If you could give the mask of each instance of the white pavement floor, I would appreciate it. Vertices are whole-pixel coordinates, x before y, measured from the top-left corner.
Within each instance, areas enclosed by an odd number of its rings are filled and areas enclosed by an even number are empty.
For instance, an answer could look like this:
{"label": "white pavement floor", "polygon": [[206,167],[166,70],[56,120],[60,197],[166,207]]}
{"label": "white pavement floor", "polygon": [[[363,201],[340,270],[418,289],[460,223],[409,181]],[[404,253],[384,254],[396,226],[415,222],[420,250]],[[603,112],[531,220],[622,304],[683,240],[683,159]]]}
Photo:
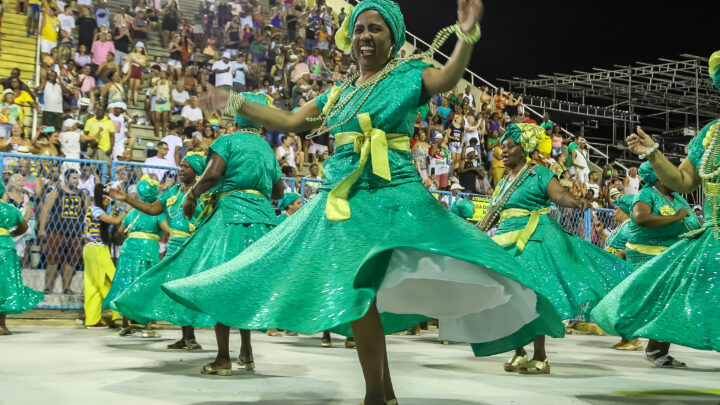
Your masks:
{"label": "white pavement floor", "polygon": [[[238,404],[279,405],[283,404],[304,405],[357,404],[363,397],[363,382],[354,349],[344,349],[342,338],[334,335],[335,348],[319,347],[319,336],[271,337],[256,332],[252,335],[257,369],[250,373],[235,366],[231,377],[206,376],[199,373],[201,367],[215,358],[213,330],[198,330],[197,335],[205,350],[196,352],[166,350],[165,346],[178,338],[180,330],[161,329],[162,338],[143,339],[137,334],[120,338],[115,330],[54,326],[15,325],[9,324],[15,335],[0,337],[0,404],[92,404],[97,405],[182,404],[205,405]],[[547,341],[552,374],[545,376],[524,376],[503,372],[502,363],[510,356],[505,354],[475,359],[467,344],[440,345],[436,333],[427,332],[420,336],[388,336],[388,345],[391,369],[400,404],[427,405],[528,404],[720,404],[720,354],[673,346],[672,354],[689,365],[689,369],[654,369],[642,359],[642,352],[619,352],[608,348],[618,339],[606,336],[572,336]],[[231,334],[232,356],[238,356],[239,334]]]}

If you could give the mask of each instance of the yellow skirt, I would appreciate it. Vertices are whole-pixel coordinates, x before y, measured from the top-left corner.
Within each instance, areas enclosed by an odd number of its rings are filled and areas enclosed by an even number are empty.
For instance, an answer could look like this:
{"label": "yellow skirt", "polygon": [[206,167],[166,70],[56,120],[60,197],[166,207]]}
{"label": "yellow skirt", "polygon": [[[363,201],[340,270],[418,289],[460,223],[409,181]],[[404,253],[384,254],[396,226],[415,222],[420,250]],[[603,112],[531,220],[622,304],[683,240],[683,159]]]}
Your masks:
{"label": "yellow skirt", "polygon": [[[111,258],[108,246],[98,245],[86,245],[83,249],[84,271],[84,293],[85,325],[95,325],[101,321],[102,310],[101,308],[103,300],[108,293],[110,289],[115,272],[115,266]],[[113,313],[113,319],[117,319],[120,315],[117,313]]]}

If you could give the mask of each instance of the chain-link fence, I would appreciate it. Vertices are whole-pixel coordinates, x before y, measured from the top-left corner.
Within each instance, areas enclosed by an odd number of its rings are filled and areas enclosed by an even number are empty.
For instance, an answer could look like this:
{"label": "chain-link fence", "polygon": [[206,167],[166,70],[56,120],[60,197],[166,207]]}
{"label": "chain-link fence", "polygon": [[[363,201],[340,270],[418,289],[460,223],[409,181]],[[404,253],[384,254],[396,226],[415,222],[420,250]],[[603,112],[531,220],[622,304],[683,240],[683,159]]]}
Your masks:
{"label": "chain-link fence", "polygon": [[[68,309],[81,309],[83,305],[83,276],[82,249],[85,242],[85,229],[87,212],[92,204],[95,185],[99,183],[121,182],[131,195],[135,192],[137,184],[145,173],[159,182],[161,193],[176,182],[177,168],[116,161],[111,163],[101,161],[79,160],[19,154],[0,153],[0,168],[2,172],[2,180],[7,190],[2,200],[20,209],[28,222],[29,228],[25,234],[15,238],[16,247],[23,265],[24,283],[35,289],[47,292],[45,299],[37,308]],[[600,221],[606,229],[613,229],[613,211],[605,209],[593,210],[581,210],[552,207],[551,214],[567,229],[575,234],[600,245],[594,221]],[[474,203],[475,215],[468,220],[479,221],[484,217],[491,200],[491,196],[441,191],[430,191],[432,195],[444,206],[449,209],[459,199],[469,199]],[[282,178],[286,185],[286,191],[298,193],[306,203],[316,195],[323,183],[323,179],[307,178]],[[123,210],[124,206],[117,204],[108,208],[108,213]],[[120,249],[115,249],[112,256],[117,257]]]}

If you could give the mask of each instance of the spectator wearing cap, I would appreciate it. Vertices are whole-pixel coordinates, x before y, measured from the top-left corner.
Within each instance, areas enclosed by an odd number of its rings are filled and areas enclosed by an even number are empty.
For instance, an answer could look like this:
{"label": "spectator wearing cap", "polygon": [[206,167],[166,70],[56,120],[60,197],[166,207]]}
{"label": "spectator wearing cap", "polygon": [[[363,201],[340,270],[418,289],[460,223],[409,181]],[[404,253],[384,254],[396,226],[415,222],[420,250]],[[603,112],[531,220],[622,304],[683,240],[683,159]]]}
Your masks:
{"label": "spectator wearing cap", "polygon": [[225,51],[222,56],[222,60],[215,62],[212,66],[212,71],[215,75],[215,87],[220,88],[226,89],[228,91],[232,91],[233,81],[233,77],[231,71],[232,68],[230,64],[231,52]]}
{"label": "spectator wearing cap", "polygon": [[0,102],[0,138],[9,138],[12,130],[12,126],[16,124],[22,124],[24,116],[22,108],[14,102],[15,96],[13,90],[8,88],[3,91],[3,99],[1,104]]}
{"label": "spectator wearing cap", "polygon": [[615,202],[616,199],[623,195],[621,191],[620,191],[616,188],[611,188],[608,193],[610,202],[611,204]]}
{"label": "spectator wearing cap", "polygon": [[110,162],[111,160],[112,148],[114,144],[115,133],[114,124],[112,120],[106,116],[105,108],[101,105],[97,105],[95,116],[88,119],[84,127],[84,131],[85,135],[94,138],[89,142],[88,154],[88,158],[95,160],[100,160]]}

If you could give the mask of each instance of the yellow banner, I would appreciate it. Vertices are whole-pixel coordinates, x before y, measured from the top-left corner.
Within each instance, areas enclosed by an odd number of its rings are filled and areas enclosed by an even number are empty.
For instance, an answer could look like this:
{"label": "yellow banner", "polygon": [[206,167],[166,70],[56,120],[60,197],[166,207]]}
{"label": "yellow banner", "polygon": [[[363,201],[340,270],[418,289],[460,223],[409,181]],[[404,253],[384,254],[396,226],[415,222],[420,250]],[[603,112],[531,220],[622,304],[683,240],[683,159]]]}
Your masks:
{"label": "yellow banner", "polygon": [[491,198],[490,196],[472,196],[471,200],[474,206],[474,215],[471,220],[475,221],[479,221],[483,219],[487,212],[490,204]]}

